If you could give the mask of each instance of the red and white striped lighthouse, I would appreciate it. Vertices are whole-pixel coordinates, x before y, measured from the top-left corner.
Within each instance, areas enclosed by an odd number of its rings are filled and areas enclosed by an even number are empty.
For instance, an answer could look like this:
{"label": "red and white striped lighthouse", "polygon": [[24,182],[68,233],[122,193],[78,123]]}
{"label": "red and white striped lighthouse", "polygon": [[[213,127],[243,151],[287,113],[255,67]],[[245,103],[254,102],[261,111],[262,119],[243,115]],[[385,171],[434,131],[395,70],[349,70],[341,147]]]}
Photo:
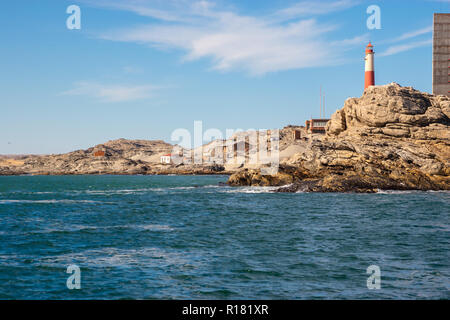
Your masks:
{"label": "red and white striped lighthouse", "polygon": [[369,86],[373,86],[375,85],[374,64],[374,53],[372,44],[369,42],[368,46],[366,47],[365,56],[365,89],[369,87]]}

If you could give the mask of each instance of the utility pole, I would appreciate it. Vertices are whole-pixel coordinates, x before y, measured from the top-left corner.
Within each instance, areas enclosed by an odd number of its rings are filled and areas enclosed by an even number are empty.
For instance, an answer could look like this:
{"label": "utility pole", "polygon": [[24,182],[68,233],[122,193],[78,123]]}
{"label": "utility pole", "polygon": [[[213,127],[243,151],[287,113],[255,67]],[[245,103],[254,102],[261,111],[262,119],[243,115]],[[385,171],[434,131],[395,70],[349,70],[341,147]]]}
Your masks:
{"label": "utility pole", "polygon": [[319,118],[321,118],[322,114],[321,116],[322,112],[322,85],[320,85],[320,105]]}

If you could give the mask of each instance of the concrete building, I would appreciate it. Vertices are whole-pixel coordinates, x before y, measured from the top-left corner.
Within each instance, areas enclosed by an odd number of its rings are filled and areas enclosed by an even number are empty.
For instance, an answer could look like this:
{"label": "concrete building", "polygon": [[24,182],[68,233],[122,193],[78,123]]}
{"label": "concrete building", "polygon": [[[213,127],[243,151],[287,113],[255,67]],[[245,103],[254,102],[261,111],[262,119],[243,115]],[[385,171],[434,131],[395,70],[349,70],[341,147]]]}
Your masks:
{"label": "concrete building", "polygon": [[330,119],[312,119],[310,120],[306,120],[305,124],[305,128],[307,133],[325,133],[325,129],[326,125]]}
{"label": "concrete building", "polygon": [[433,94],[448,95],[450,94],[450,80],[449,76],[450,72],[450,13],[435,13],[433,21],[433,59],[432,63],[433,67]]}

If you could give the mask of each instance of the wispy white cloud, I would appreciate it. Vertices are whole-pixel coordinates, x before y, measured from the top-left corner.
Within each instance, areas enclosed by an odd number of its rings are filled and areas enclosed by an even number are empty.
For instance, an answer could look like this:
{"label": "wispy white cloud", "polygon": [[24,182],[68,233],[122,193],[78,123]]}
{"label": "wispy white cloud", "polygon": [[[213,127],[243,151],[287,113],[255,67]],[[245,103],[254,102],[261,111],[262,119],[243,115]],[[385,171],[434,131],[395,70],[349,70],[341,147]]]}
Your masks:
{"label": "wispy white cloud", "polygon": [[85,3],[98,7],[134,12],[139,15],[156,19],[158,20],[171,22],[188,21],[188,20],[181,10],[183,7],[183,3],[185,3],[189,0],[79,0]]}
{"label": "wispy white cloud", "polygon": [[426,34],[431,33],[432,31],[432,26],[430,26],[428,27],[412,31],[405,33],[400,36],[396,38],[391,40],[390,42],[397,42],[409,39]]}
{"label": "wispy white cloud", "polygon": [[[258,17],[238,14],[231,10],[220,9],[216,4],[210,1],[171,0],[166,11],[158,7],[158,15],[154,11],[154,2],[139,1],[123,2],[115,0],[115,8],[131,11],[157,19],[149,25],[107,32],[100,35],[101,38],[115,41],[136,42],[156,48],[168,48],[182,50],[185,54],[182,60],[187,61],[208,58],[212,60],[212,69],[223,71],[237,69],[244,70],[255,75],[283,70],[332,65],[341,62],[345,51],[354,46],[362,45],[368,40],[366,35],[358,36],[347,39],[327,40],[330,33],[339,27],[325,23],[319,23],[315,18],[300,19],[301,16],[325,14],[350,7],[357,2],[350,0],[328,1],[304,1],[292,7],[280,10],[274,15]],[[181,7],[183,14],[177,14]]]}
{"label": "wispy white cloud", "polygon": [[277,16],[286,18],[290,19],[295,18],[316,15],[321,15],[343,10],[350,8],[358,4],[360,1],[352,0],[340,0],[336,1],[302,1],[295,4],[289,7],[282,9],[278,10],[275,14]]}
{"label": "wispy white cloud", "polygon": [[125,85],[110,85],[93,82],[78,82],[74,84],[74,88],[71,89],[62,93],[64,95],[87,96],[93,97],[102,102],[121,102],[145,99],[153,96],[154,92],[161,87],[150,85],[139,85],[135,86]]}
{"label": "wispy white cloud", "polygon": [[[432,39],[428,38],[430,37],[424,38],[422,37],[422,40],[418,40],[411,42],[411,39],[420,37],[426,35],[432,32],[432,25],[424,28],[414,30],[404,33],[398,37],[386,40],[379,44],[392,44],[383,51],[378,55],[382,57],[385,56],[389,56],[408,51],[417,48],[430,45],[432,44]],[[410,40],[410,42],[404,43],[400,43],[406,40]]]}
{"label": "wispy white cloud", "polygon": [[432,44],[432,39],[430,39],[423,41],[419,41],[403,44],[390,46],[383,52],[378,55],[380,56],[388,56],[411,50],[417,48],[425,46],[428,46]]}

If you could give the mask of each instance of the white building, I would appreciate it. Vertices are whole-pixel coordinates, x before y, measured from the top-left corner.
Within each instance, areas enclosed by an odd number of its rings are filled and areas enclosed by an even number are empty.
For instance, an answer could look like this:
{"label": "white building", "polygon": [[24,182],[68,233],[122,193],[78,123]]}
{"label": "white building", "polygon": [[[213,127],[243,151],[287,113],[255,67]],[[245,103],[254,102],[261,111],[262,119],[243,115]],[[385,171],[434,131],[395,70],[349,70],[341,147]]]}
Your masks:
{"label": "white building", "polygon": [[168,154],[161,156],[160,159],[161,164],[171,164],[171,154]]}

